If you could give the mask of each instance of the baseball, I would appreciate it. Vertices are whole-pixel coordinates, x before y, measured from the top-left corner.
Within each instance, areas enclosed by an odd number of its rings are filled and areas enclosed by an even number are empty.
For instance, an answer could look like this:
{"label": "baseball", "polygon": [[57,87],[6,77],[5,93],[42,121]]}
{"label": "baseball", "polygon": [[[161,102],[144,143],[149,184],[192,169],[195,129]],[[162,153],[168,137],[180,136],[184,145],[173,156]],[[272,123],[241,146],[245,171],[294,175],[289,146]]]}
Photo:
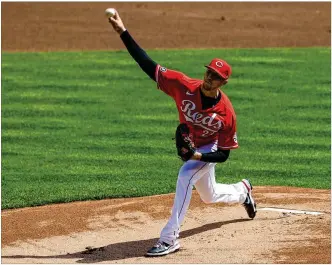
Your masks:
{"label": "baseball", "polygon": [[107,8],[105,11],[106,16],[109,17],[113,17],[115,15],[116,11],[114,8]]}

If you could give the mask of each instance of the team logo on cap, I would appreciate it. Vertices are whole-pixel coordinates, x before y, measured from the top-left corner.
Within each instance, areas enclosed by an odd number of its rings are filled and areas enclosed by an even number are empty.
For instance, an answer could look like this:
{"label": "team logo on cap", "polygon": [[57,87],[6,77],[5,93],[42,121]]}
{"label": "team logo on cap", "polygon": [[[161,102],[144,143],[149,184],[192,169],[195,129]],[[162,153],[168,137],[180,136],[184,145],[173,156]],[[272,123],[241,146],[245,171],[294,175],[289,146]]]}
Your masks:
{"label": "team logo on cap", "polygon": [[223,63],[221,61],[217,61],[216,64],[216,66],[221,68],[222,66],[223,68]]}
{"label": "team logo on cap", "polygon": [[160,71],[162,72],[166,72],[168,70],[164,67],[160,67]]}

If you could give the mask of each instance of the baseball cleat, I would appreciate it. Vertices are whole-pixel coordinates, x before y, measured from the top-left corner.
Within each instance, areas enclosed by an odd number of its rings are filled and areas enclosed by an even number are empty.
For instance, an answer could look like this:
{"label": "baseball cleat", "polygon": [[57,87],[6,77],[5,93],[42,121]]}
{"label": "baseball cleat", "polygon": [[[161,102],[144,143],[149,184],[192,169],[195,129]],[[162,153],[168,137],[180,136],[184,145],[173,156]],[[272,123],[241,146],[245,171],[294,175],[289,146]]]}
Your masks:
{"label": "baseball cleat", "polygon": [[256,204],[252,196],[251,192],[253,188],[250,182],[251,181],[247,179],[243,179],[242,182],[248,191],[247,196],[243,204],[243,205],[245,208],[249,217],[249,218],[253,219],[256,215],[257,210],[256,209]]}
{"label": "baseball cleat", "polygon": [[176,242],[172,245],[166,243],[161,241],[159,241],[145,254],[148,256],[161,256],[166,255],[173,252],[177,251],[180,247],[180,245],[178,241],[174,241]]}

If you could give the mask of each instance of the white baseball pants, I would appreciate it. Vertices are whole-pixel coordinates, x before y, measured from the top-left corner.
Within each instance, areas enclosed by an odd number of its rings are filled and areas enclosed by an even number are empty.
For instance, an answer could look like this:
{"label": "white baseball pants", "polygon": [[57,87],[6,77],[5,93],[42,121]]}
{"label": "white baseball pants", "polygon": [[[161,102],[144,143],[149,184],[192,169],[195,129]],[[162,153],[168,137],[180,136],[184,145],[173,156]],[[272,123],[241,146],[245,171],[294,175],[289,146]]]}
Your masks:
{"label": "white baseball pants", "polygon": [[[199,194],[203,202],[208,203],[215,203],[219,202],[230,203],[242,203],[245,201],[247,194],[247,190],[243,183],[239,182],[235,184],[222,184],[216,183],[215,176],[215,167],[216,163],[210,163],[194,160],[189,160],[183,165],[179,171],[174,202],[171,216],[168,222],[161,232],[160,240],[169,244],[174,244],[175,240],[179,237],[180,227],[183,221],[186,212],[189,206],[192,194],[193,185]],[[216,143],[212,143],[198,148],[198,152],[206,153],[209,152],[216,151],[217,147]]]}

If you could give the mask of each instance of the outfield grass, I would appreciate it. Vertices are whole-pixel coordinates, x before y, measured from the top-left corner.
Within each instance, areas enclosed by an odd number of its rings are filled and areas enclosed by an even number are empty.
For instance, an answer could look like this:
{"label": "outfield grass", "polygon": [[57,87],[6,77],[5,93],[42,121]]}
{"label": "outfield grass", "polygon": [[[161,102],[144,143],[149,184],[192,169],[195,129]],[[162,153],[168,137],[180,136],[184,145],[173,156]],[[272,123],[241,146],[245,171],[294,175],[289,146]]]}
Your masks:
{"label": "outfield grass", "polygon": [[[109,52],[2,53],[2,209],[78,200],[140,196],[174,192],[178,170],[182,163],[177,157],[172,139],[177,123],[177,112],[173,100],[155,88],[155,84],[139,69],[127,52]],[[321,188],[330,188],[330,106],[330,48],[311,48],[287,49],[174,50],[170,51],[157,50],[148,52],[153,59],[166,67],[181,71],[192,77],[201,78],[206,68],[202,66],[214,57],[223,57],[233,66],[233,76],[224,90],[230,98],[237,113],[239,149],[231,152],[231,158],[225,163],[217,166],[217,180],[228,183],[235,182],[244,177],[249,177],[255,185],[276,185]]]}

